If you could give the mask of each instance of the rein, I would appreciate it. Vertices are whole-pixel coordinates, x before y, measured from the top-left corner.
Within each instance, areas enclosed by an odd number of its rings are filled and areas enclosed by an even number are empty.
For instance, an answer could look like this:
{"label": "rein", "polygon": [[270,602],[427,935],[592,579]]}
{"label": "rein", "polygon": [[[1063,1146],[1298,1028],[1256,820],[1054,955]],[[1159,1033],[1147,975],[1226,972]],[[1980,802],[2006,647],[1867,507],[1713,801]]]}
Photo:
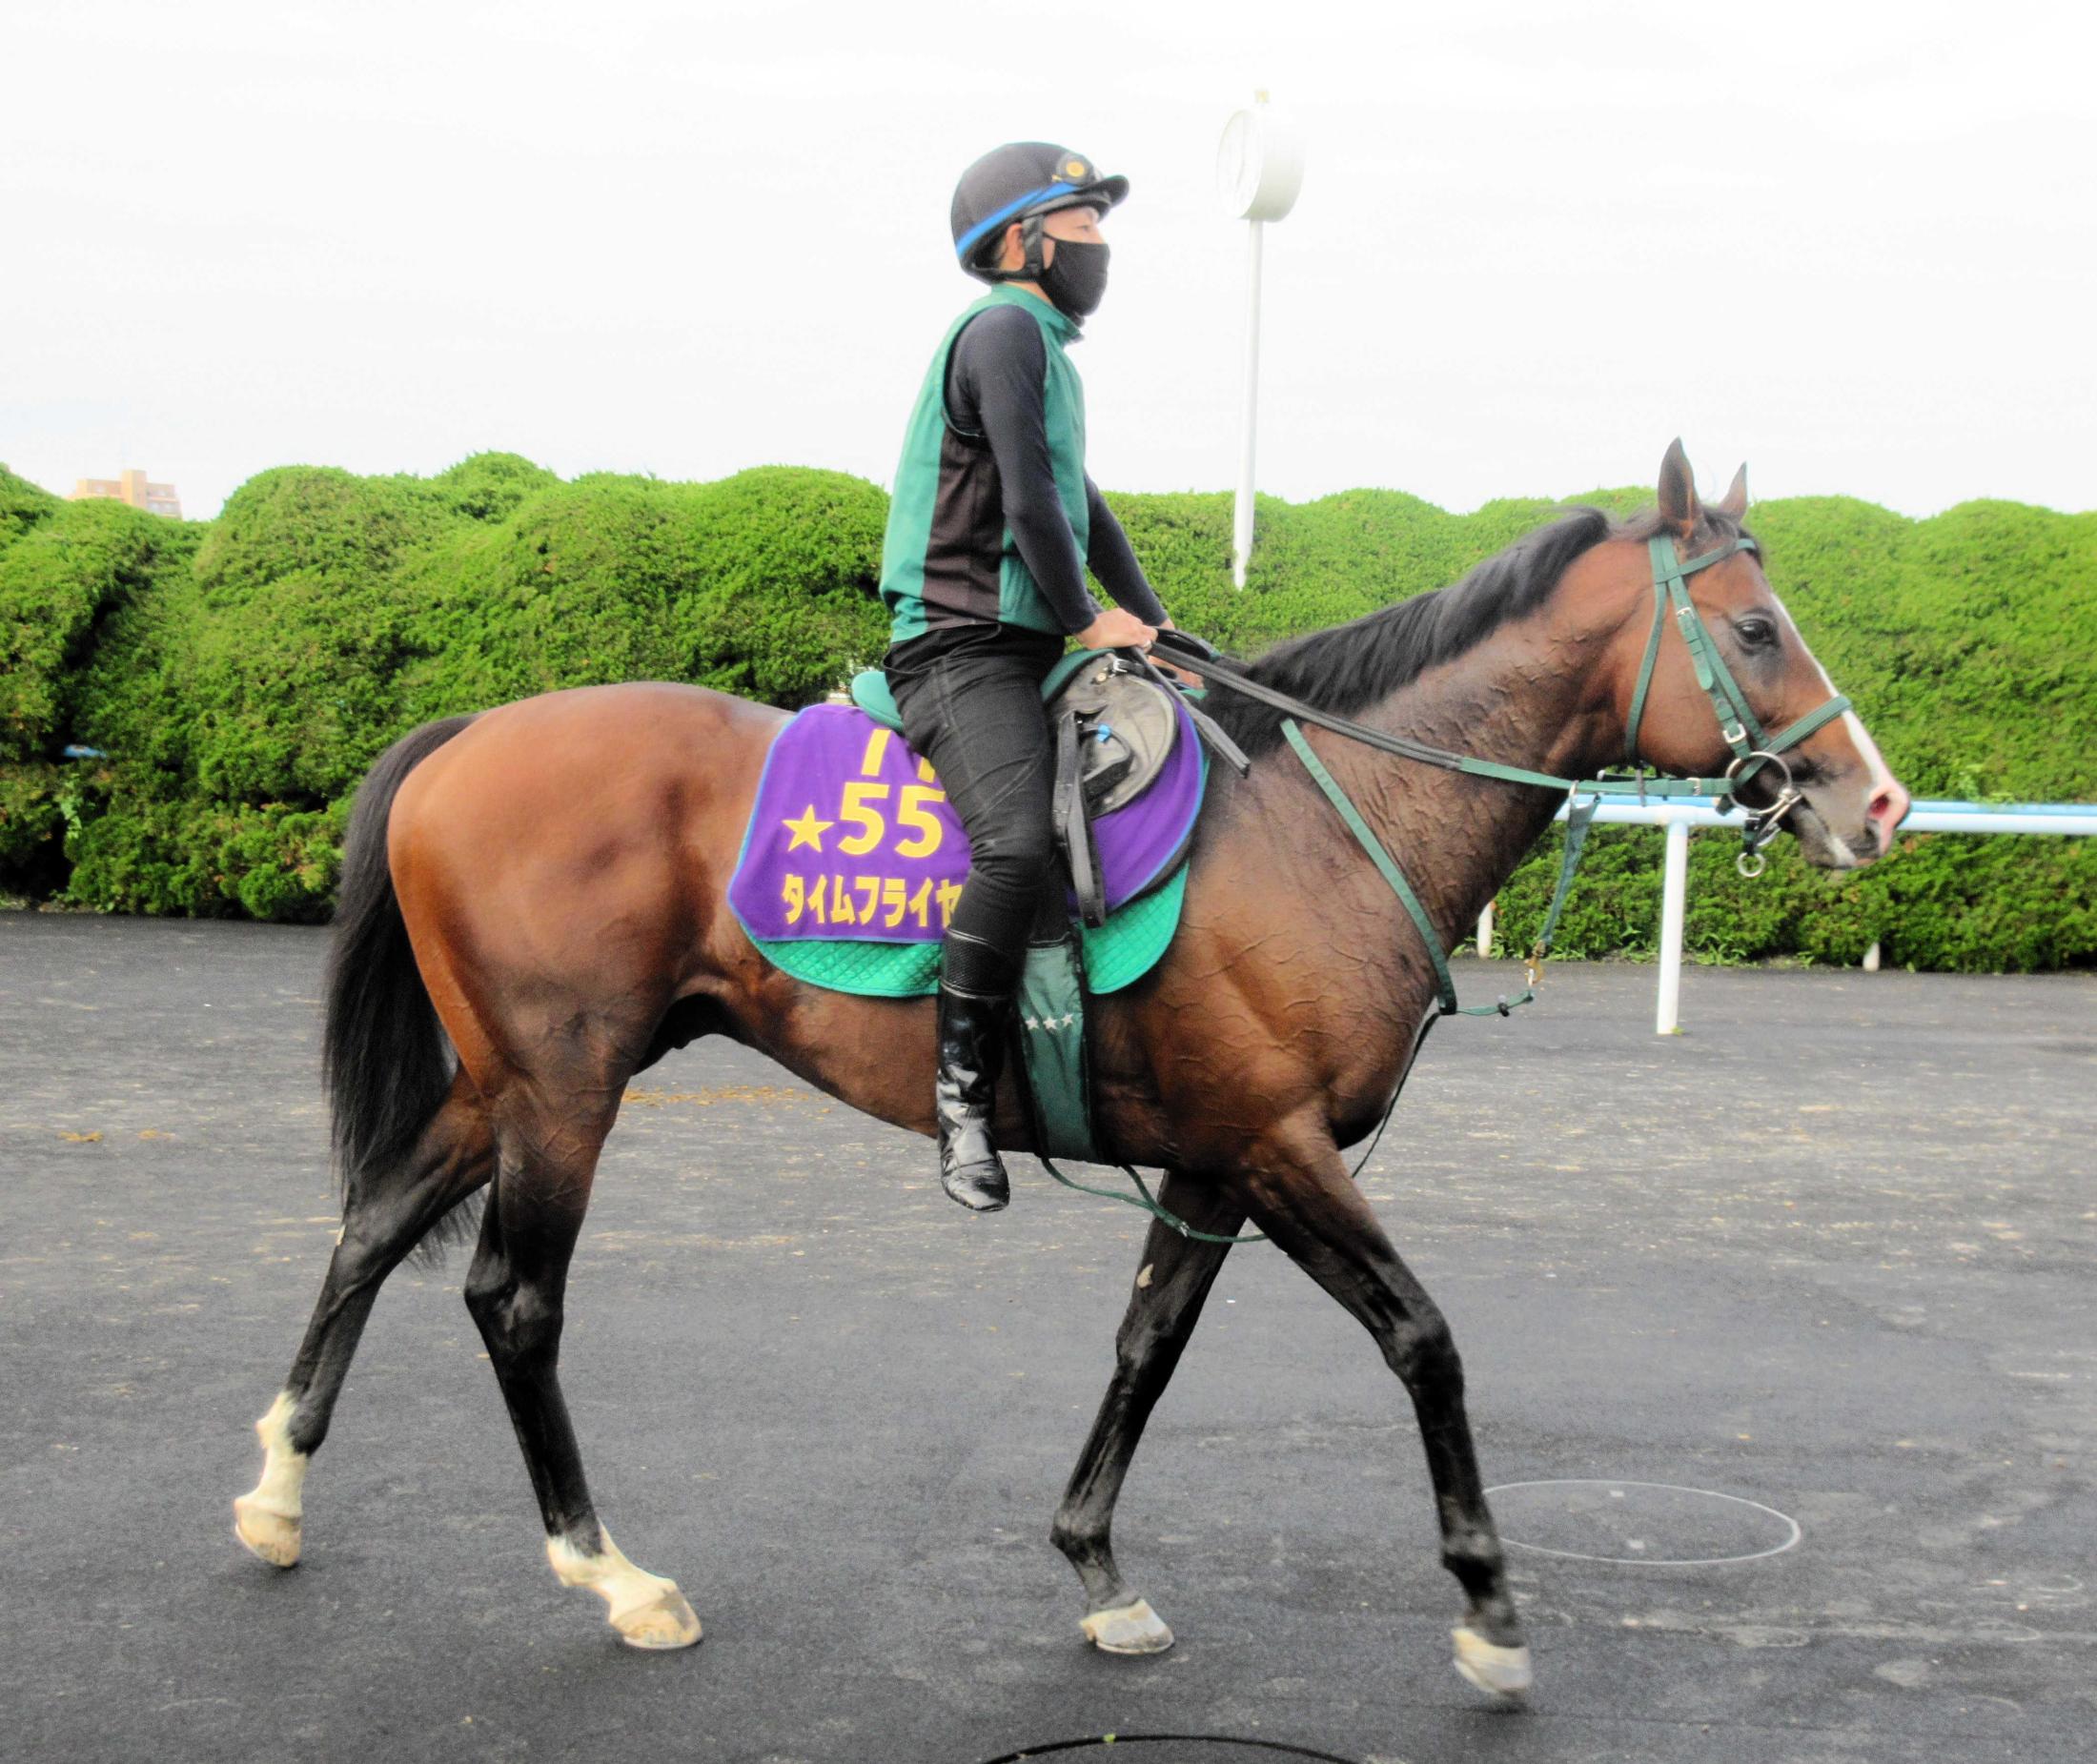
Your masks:
{"label": "rein", "polygon": [[[1502,1016],[1535,1000],[1537,983],[1574,880],[1595,812],[1604,799],[1716,798],[1721,814],[1739,802],[1739,788],[1770,764],[1782,775],[1774,800],[1762,808],[1744,804],[1743,848],[1737,862],[1744,876],[1759,876],[1767,862],[1761,854],[1802,798],[1783,755],[1851,707],[1839,694],[1773,736],[1763,731],[1687,593],[1686,578],[1758,545],[1747,536],[1686,560],[1679,559],[1672,537],[1662,535],[1649,540],[1654,597],[1653,618],[1637,679],[1627,730],[1625,761],[1634,774],[1570,779],[1445,750],[1323,711],[1260,682],[1218,659],[1209,646],[1173,629],[1157,633],[1172,662],[1211,683],[1283,711],[1282,732],[1302,764],[1371,859],[1418,929],[1435,969],[1440,1015]],[[1313,750],[1299,726],[1306,721],[1374,749],[1442,769],[1566,793],[1568,831],[1564,855],[1544,926],[1525,962],[1526,986],[1522,996],[1474,1008],[1459,1006],[1441,940],[1400,866]],[[1733,758],[1722,778],[1649,778],[1638,754],[1638,737],[1670,608]]]}
{"label": "rein", "polygon": [[[1395,894],[1421,937],[1435,973],[1438,1008],[1423,1020],[1389,1106],[1352,1174],[1356,1177],[1377,1146],[1429,1031],[1443,1016],[1510,1016],[1513,1010],[1532,1003],[1598,806],[1606,798],[1716,798],[1721,814],[1739,802],[1739,788],[1770,764],[1782,775],[1773,801],[1761,808],[1747,805],[1739,867],[1746,877],[1760,876],[1767,862],[1761,853],[1802,798],[1783,755],[1850,708],[1850,700],[1839,694],[1775,735],[1765,734],[1688,595],[1686,578],[1758,545],[1744,535],[1719,549],[1680,561],[1671,537],[1659,535],[1649,541],[1655,605],[1628,720],[1624,762],[1633,773],[1575,780],[1460,754],[1378,730],[1320,709],[1266,685],[1219,659],[1211,645],[1175,629],[1160,629],[1156,638],[1173,663],[1210,683],[1285,712],[1280,728],[1291,748]],[[1308,742],[1301,726],[1305,721],[1378,751],[1450,771],[1567,794],[1565,848],[1543,928],[1524,962],[1525,988],[1518,998],[1500,997],[1490,1005],[1460,1006],[1441,938],[1401,867]],[[1670,608],[1733,758],[1721,778],[1647,777],[1638,752],[1638,738]],[[1222,1236],[1197,1230],[1162,1206],[1130,1165],[1118,1166],[1138,1189],[1135,1196],[1077,1182],[1038,1152],[1038,1159],[1057,1182],[1075,1190],[1138,1206],[1186,1238],[1222,1246],[1263,1242],[1260,1235]],[[1220,750],[1242,773],[1248,761],[1226,742]]]}

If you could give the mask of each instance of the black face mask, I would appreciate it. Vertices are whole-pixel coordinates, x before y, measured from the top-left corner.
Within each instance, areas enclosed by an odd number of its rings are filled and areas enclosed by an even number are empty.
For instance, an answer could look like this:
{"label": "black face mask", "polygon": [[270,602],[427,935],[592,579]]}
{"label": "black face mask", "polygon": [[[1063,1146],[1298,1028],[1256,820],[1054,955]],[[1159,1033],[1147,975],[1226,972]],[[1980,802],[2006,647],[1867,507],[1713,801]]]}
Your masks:
{"label": "black face mask", "polygon": [[1039,284],[1056,307],[1072,319],[1083,319],[1096,311],[1103,298],[1108,279],[1110,249],[1106,244],[1083,243],[1061,238],[1054,240],[1054,257],[1040,274]]}

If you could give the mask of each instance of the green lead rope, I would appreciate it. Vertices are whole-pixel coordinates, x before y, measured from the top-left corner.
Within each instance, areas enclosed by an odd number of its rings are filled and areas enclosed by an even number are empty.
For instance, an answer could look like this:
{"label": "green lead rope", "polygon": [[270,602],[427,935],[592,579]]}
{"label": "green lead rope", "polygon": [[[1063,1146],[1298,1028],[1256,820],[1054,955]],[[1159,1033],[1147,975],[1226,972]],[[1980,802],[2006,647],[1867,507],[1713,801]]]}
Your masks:
{"label": "green lead rope", "polygon": [[[1116,1165],[1139,1190],[1136,1196],[1082,1183],[1065,1174],[1047,1154],[1036,1152],[1037,1159],[1057,1182],[1074,1190],[1138,1207],[1165,1224],[1184,1238],[1210,1244],[1234,1246],[1271,1241],[1258,1232],[1235,1237],[1209,1233],[1192,1227],[1155,1199],[1140,1173],[1131,1165]],[[1380,1143],[1413,1064],[1429,1030],[1439,1015],[1427,1018],[1418,1033],[1405,1070],[1366,1149],[1349,1173],[1351,1180],[1356,1180]]]}
{"label": "green lead rope", "polygon": [[1548,956],[1599,800],[1598,796],[1581,803],[1568,797],[1566,845],[1546,922],[1527,963],[1528,984],[1519,998],[1501,998],[1491,1005],[1460,1006],[1439,934],[1402,870],[1345,792],[1314,753],[1296,721],[1285,718],[1281,725],[1286,740],[1407,911],[1420,935],[1435,975],[1441,1015],[1503,1016],[1536,1000],[1535,984],[1543,960]]}
{"label": "green lead rope", "polygon": [[1131,1165],[1117,1166],[1133,1183],[1139,1194],[1133,1195],[1082,1183],[1065,1174],[1045,1152],[1036,1152],[1037,1159],[1055,1181],[1073,1190],[1132,1206],[1152,1215],[1185,1238],[1206,1243],[1223,1245],[1252,1244],[1268,1241],[1263,1235],[1225,1236],[1208,1233],[1192,1227],[1155,1199],[1142,1177]]}
{"label": "green lead rope", "polygon": [[[1435,974],[1439,1010],[1423,1022],[1407,1065],[1370,1143],[1349,1173],[1355,1180],[1377,1148],[1427,1033],[1442,1015],[1503,1016],[1536,1000],[1535,982],[1550,950],[1600,798],[1568,803],[1566,846],[1543,929],[1528,960],[1528,983],[1519,998],[1501,998],[1491,1005],[1460,1006],[1440,938],[1402,870],[1309,744],[1294,719],[1283,719],[1285,738],[1407,911],[1420,934]],[[1134,1195],[1084,1183],[1065,1174],[1048,1155],[1037,1151],[1037,1159],[1055,1181],[1070,1189],[1140,1208],[1189,1240],[1232,1247],[1270,1241],[1259,1233],[1230,1237],[1198,1230],[1162,1205],[1132,1165],[1117,1165],[1138,1191]]]}
{"label": "green lead rope", "polygon": [[[1447,752],[1365,727],[1301,703],[1216,664],[1211,657],[1181,659],[1211,680],[1285,711],[1281,730],[1299,760],[1401,903],[1420,936],[1435,976],[1438,1013],[1426,1019],[1412,1049],[1415,1060],[1431,1025],[1442,1016],[1506,1016],[1534,1001],[1542,963],[1549,954],[1598,809],[1604,797],[1670,798],[1708,795],[1729,803],[1741,783],[1760,767],[1764,755],[1784,753],[1849,708],[1849,700],[1837,695],[1772,738],[1765,736],[1687,597],[1685,578],[1755,544],[1745,537],[1720,550],[1680,562],[1666,537],[1651,541],[1656,610],[1634,688],[1625,753],[1636,776],[1575,781]],[[1525,963],[1527,983],[1521,995],[1470,1007],[1459,1004],[1441,937],[1399,865],[1309,744],[1297,716],[1377,749],[1463,773],[1526,785],[1567,790],[1565,847],[1544,925]],[[1647,779],[1638,756],[1638,738],[1670,603],[1691,658],[1698,683],[1710,698],[1726,741],[1736,756],[1734,774],[1722,779]],[[1224,1246],[1269,1241],[1259,1234],[1222,1236],[1197,1230],[1161,1205],[1132,1166],[1118,1166],[1135,1186],[1136,1195],[1087,1185],[1065,1174],[1048,1155],[1036,1154],[1053,1179],[1069,1188],[1139,1207],[1190,1240]],[[1403,1075],[1376,1132],[1350,1175],[1356,1178],[1379,1144],[1404,1085]]]}
{"label": "green lead rope", "polygon": [[[1412,1049],[1415,1060],[1429,1029],[1442,1015],[1504,1016],[1535,1000],[1541,964],[1550,952],[1597,809],[1603,799],[1712,797],[1725,809],[1736,803],[1739,787],[1770,759],[1787,751],[1850,708],[1849,700],[1836,695],[1773,737],[1766,736],[1688,596],[1686,578],[1757,545],[1748,536],[1687,560],[1678,558],[1672,537],[1662,535],[1649,540],[1654,594],[1653,618],[1637,674],[1626,732],[1625,760],[1634,776],[1571,780],[1442,750],[1316,709],[1222,664],[1207,646],[1167,642],[1176,661],[1211,683],[1283,711],[1281,729],[1297,757],[1404,907],[1421,937],[1435,976],[1439,1013],[1425,1019]],[[1298,718],[1372,748],[1456,772],[1567,792],[1565,848],[1545,923],[1526,961],[1526,985],[1521,996],[1470,1008],[1459,1005],[1441,938],[1401,868],[1308,743]],[[1670,607],[1688,651],[1698,684],[1709,699],[1735,761],[1723,778],[1649,779],[1639,752],[1639,738]],[[1138,1206],[1191,1240],[1226,1245],[1267,1241],[1260,1236],[1224,1237],[1196,1230],[1160,1205],[1132,1166],[1119,1166],[1136,1186],[1137,1196],[1078,1183],[1044,1155],[1039,1160],[1057,1182],[1075,1190]],[[1405,1083],[1402,1075],[1381,1124],[1352,1174],[1356,1177],[1377,1146]],[[1753,810],[1742,833],[1751,852],[1760,844]]]}

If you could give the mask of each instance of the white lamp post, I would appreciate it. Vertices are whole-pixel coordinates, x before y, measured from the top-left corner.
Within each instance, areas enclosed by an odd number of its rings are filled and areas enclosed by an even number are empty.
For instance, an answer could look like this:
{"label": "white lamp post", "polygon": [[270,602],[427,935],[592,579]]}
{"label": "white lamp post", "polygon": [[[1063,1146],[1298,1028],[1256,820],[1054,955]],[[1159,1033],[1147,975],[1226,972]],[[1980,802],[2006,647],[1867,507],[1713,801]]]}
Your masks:
{"label": "white lamp post", "polygon": [[1302,185],[1304,157],[1301,134],[1286,117],[1269,108],[1267,91],[1256,92],[1254,107],[1235,113],[1227,124],[1218,151],[1218,192],[1230,215],[1250,222],[1249,298],[1242,416],[1242,451],[1234,514],[1234,582],[1243,588],[1253,535],[1253,485],[1257,394],[1263,224],[1288,215]]}

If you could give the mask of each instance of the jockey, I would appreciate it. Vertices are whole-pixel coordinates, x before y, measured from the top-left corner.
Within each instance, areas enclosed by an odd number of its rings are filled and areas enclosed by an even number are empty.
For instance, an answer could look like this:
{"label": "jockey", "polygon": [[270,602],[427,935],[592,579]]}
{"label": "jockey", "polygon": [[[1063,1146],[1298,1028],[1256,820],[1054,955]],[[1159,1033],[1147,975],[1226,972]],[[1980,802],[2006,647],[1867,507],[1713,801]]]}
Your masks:
{"label": "jockey", "polygon": [[[971,841],[971,868],[946,932],[938,1001],[936,1109],[943,1187],[973,1211],[1003,1208],[1010,1190],[989,1126],[1009,1014],[1040,891],[1052,876],[1052,751],[1039,687],[1072,638],[1085,648],[1147,647],[1169,618],[1086,468],[1083,388],[1067,352],[1105,293],[1109,254],[1099,223],[1129,192],[1126,177],[1101,175],[1085,156],[1047,143],[1011,143],[988,152],[963,172],[951,204],[951,233],[961,268],[991,288],[952,323],[932,358],[906,436],[885,537],[881,593],[893,617],[885,668],[910,746],[930,761]],[[1087,567],[1119,604],[1104,611],[1086,589]]]}

